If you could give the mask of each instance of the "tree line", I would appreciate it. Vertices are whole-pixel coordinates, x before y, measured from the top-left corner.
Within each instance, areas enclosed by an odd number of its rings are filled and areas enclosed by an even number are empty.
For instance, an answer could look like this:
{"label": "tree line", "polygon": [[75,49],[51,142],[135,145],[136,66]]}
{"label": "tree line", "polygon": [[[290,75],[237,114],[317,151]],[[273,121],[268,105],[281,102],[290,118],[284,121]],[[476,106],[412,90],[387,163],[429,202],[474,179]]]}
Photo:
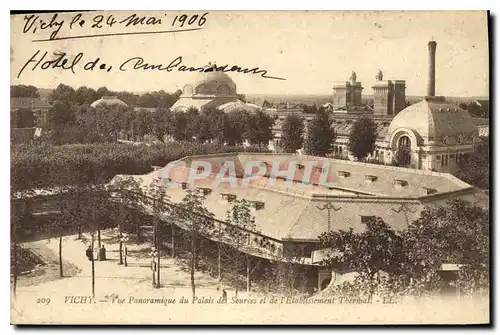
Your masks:
{"label": "tree line", "polygon": [[91,184],[106,183],[117,174],[142,174],[152,171],[152,166],[165,166],[168,162],[192,155],[214,154],[226,152],[265,151],[256,147],[228,146],[217,144],[205,144],[185,142],[145,145],[136,145],[124,144],[116,143],[78,144],[56,146],[48,145],[20,145],[11,147],[11,186],[14,191],[45,188],[68,185]]}

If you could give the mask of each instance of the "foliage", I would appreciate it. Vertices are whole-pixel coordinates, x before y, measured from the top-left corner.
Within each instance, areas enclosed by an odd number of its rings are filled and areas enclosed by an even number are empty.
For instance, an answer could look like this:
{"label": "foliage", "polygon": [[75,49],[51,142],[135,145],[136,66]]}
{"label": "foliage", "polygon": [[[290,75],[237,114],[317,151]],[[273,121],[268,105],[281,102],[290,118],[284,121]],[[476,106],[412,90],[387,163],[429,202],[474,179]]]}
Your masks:
{"label": "foliage", "polygon": [[309,155],[318,156],[325,156],[331,152],[333,147],[333,144],[336,138],[336,134],[333,126],[333,122],[324,108],[320,108],[313,119],[308,123],[305,150]]}
{"label": "foliage", "polygon": [[466,295],[488,289],[489,235],[489,212],[479,207],[461,200],[454,200],[441,207],[425,208],[418,219],[410,223],[408,229],[403,232],[396,232],[380,218],[368,221],[366,229],[362,232],[356,234],[353,230],[324,232],[320,237],[322,245],[331,250],[324,263],[332,268],[346,266],[357,273],[355,282],[336,287],[332,291],[339,290],[363,297],[370,297],[374,294],[410,294],[418,296],[434,294],[440,290],[440,268],[445,263],[460,265],[459,278],[456,284]]}
{"label": "foliage", "polygon": [[249,142],[260,147],[263,145],[267,146],[270,140],[273,138],[272,129],[275,120],[272,117],[261,111],[257,111],[251,114],[247,114],[247,117],[245,127],[245,135]]}
{"label": "foliage", "polygon": [[254,218],[251,211],[250,202],[245,199],[239,199],[234,201],[231,209],[226,212],[226,222],[228,223],[221,232],[222,236],[230,237],[229,245],[222,248],[225,253],[226,259],[230,260],[227,267],[224,270],[224,277],[231,282],[232,282],[236,289],[236,296],[238,291],[240,283],[240,273],[244,260],[249,261],[249,255],[240,251],[251,245],[249,230],[250,231],[257,231],[257,229]]}
{"label": "foliage", "polygon": [[284,152],[295,153],[297,150],[302,148],[304,143],[304,133],[305,127],[303,119],[300,116],[292,114],[292,115],[287,116],[282,126],[282,148]]}
{"label": "foliage", "polygon": [[186,233],[184,236],[190,245],[190,251],[191,255],[190,262],[190,276],[193,299],[196,295],[196,287],[194,274],[199,255],[199,249],[197,245],[200,239],[212,235],[214,231],[214,214],[209,211],[204,205],[205,197],[204,193],[197,190],[187,190],[186,194],[179,204],[179,206],[174,207],[172,214],[172,220],[174,220],[185,227]]}
{"label": "foliage", "polygon": [[11,85],[10,88],[10,94],[11,98],[39,98],[40,96],[37,87],[30,85]]}
{"label": "foliage", "polygon": [[461,200],[448,201],[446,206],[434,208],[426,208],[421,214],[420,218],[412,222],[404,236],[406,253],[408,258],[407,271],[416,279],[422,279],[435,274],[443,263],[460,264],[462,280],[467,280],[460,286],[467,286],[468,291],[487,286],[489,254],[489,212],[477,206]]}
{"label": "foliage", "polygon": [[235,147],[216,144],[202,144],[182,142],[174,143],[147,145],[136,145],[116,143],[88,144],[77,144],[57,146],[43,145],[39,146],[31,145],[11,146],[11,184],[17,190],[37,188],[51,188],[56,186],[73,185],[84,183],[105,183],[118,174],[143,174],[152,170],[152,166],[164,166],[169,162],[191,155],[211,154],[227,152],[259,152],[259,148],[251,147]]}
{"label": "foliage", "polygon": [[35,118],[32,110],[31,109],[23,108],[24,109],[12,110],[11,111],[11,129],[16,128],[29,128],[34,126],[35,122]]}
{"label": "foliage", "polygon": [[400,265],[404,262],[402,251],[403,245],[403,239],[380,218],[370,219],[366,224],[366,229],[360,233],[355,233],[353,229],[346,231],[342,230],[323,233],[320,237],[320,243],[327,248],[331,248],[334,252],[330,256],[326,264],[332,266],[345,265],[357,272],[359,276],[372,281],[380,271],[391,274],[399,274],[401,271]]}
{"label": "foliage", "polygon": [[488,141],[484,141],[479,144],[471,155],[465,155],[459,163],[459,171],[454,175],[465,182],[480,188],[483,189],[489,189],[490,158],[489,153],[489,145]]}
{"label": "foliage", "polygon": [[366,116],[362,116],[355,121],[351,130],[349,137],[349,144],[348,146],[349,150],[356,159],[360,161],[364,159],[369,154],[373,152],[375,148],[376,134],[376,125],[371,118]]}
{"label": "foliage", "polygon": [[224,123],[224,139],[228,145],[241,145],[244,141],[244,137],[246,125],[246,121],[248,117],[248,113],[244,111],[240,111],[236,110],[225,114]]}
{"label": "foliage", "polygon": [[408,153],[406,150],[406,149],[399,147],[392,158],[391,166],[403,167],[407,167],[408,166],[407,161]]}

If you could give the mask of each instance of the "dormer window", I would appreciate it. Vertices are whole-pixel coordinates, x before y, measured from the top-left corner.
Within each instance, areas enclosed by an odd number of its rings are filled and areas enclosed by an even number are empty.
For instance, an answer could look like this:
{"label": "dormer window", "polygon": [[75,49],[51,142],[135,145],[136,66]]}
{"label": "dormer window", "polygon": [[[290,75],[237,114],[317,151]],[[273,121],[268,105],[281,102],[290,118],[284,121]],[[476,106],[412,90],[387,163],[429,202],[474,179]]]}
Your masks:
{"label": "dormer window", "polygon": [[265,205],[264,202],[260,201],[250,201],[252,206],[255,210],[258,210],[263,209]]}
{"label": "dormer window", "polygon": [[409,183],[405,180],[399,179],[395,179],[394,181],[394,185],[397,187],[406,187],[408,184]]}
{"label": "dormer window", "polygon": [[199,174],[204,172],[204,167],[202,166],[198,166],[197,169],[197,173]]}
{"label": "dormer window", "polygon": [[221,197],[222,199],[228,201],[226,202],[231,202],[235,200],[237,198],[236,195],[229,193],[221,193]]}
{"label": "dormer window", "polygon": [[346,178],[350,176],[350,172],[346,171],[338,171],[338,175],[341,177]]}
{"label": "dormer window", "polygon": [[213,191],[211,190],[213,189],[204,187],[201,187],[197,188],[199,191],[203,193],[204,196],[205,194],[205,196],[210,194]]}
{"label": "dormer window", "polygon": [[315,166],[314,169],[315,171],[321,173],[323,170],[323,168],[318,166]]}
{"label": "dormer window", "polygon": [[186,190],[188,185],[188,183],[186,182],[181,182],[181,188],[184,190]]}
{"label": "dormer window", "polygon": [[424,187],[422,188],[425,195],[429,195],[437,193],[437,190],[433,188]]}
{"label": "dormer window", "polygon": [[377,180],[377,176],[373,175],[365,175],[365,181],[369,182],[373,182],[373,181]]}

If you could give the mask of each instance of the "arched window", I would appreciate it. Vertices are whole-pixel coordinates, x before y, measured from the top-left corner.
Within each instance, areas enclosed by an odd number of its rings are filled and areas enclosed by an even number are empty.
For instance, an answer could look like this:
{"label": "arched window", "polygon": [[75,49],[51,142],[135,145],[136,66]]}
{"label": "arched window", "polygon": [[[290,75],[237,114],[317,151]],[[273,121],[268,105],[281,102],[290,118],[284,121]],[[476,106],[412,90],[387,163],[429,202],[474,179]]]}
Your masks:
{"label": "arched window", "polygon": [[409,166],[411,163],[411,141],[409,137],[407,136],[401,136],[398,141],[398,159],[397,159],[401,165],[402,166]]}
{"label": "arched window", "polygon": [[408,148],[408,150],[411,146],[411,141],[409,137],[407,136],[401,136],[398,142],[398,147],[401,148]]}

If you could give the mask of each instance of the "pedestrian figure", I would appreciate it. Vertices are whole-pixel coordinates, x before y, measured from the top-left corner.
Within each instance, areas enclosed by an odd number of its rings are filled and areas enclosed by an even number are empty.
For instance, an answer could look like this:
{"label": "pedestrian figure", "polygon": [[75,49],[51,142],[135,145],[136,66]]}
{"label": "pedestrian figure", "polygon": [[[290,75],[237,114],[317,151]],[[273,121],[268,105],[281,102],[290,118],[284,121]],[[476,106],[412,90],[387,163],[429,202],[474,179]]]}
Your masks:
{"label": "pedestrian figure", "polygon": [[106,260],[106,250],[104,246],[105,245],[102,245],[99,251],[98,258],[99,262],[100,261]]}
{"label": "pedestrian figure", "polygon": [[227,302],[227,293],[225,289],[223,289],[222,300],[224,303]]}
{"label": "pedestrian figure", "polygon": [[90,244],[86,250],[86,255],[90,262],[92,260],[93,256],[92,250]]}

